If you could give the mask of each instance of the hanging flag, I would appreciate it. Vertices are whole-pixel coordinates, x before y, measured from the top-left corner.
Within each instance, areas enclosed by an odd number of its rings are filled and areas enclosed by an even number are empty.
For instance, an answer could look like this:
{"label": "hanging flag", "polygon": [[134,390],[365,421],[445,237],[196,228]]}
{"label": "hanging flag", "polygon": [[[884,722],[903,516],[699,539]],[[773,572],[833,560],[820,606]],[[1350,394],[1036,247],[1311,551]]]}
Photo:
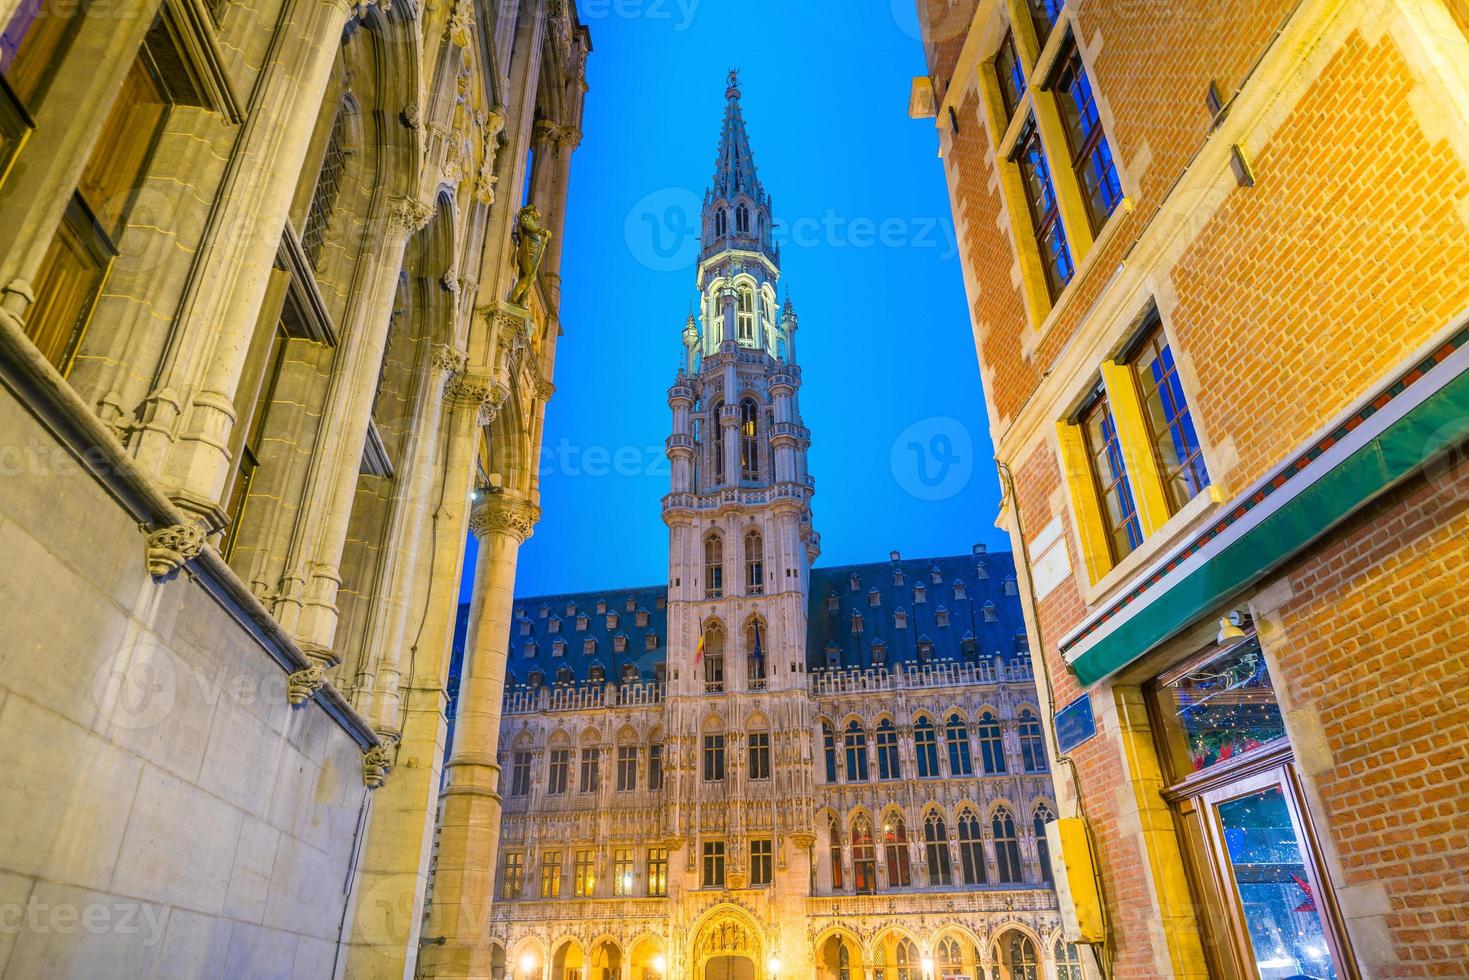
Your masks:
{"label": "hanging flag", "polygon": [[698,666],[702,659],[705,647],[705,635],[702,629],[701,630],[694,659],[694,665]]}

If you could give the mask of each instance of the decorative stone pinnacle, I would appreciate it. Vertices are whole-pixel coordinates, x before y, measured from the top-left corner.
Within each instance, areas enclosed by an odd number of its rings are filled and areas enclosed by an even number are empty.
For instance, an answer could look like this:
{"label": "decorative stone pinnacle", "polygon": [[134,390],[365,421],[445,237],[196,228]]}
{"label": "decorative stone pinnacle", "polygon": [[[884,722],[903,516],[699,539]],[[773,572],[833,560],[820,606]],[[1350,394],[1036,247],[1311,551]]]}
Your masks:
{"label": "decorative stone pinnacle", "polygon": [[177,524],[160,528],[149,533],[146,540],[146,557],[150,576],[159,580],[171,577],[201,553],[205,540],[205,529],[199,524]]}

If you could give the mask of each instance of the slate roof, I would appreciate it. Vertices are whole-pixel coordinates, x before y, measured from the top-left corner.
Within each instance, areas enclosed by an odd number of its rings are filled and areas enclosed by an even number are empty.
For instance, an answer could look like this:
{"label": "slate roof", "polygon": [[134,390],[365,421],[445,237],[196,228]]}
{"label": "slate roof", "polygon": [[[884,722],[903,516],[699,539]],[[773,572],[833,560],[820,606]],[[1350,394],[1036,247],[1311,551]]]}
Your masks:
{"label": "slate roof", "polygon": [[[886,664],[923,661],[956,661],[1024,655],[1024,626],[1017,595],[1006,595],[1006,581],[1014,582],[1014,559],[1008,551],[936,558],[908,559],[813,569],[808,617],[807,669],[862,668],[874,665],[874,646],[883,646]],[[536,672],[545,684],[557,683],[559,671],[569,670],[573,683],[587,683],[594,667],[600,666],[607,681],[620,681],[626,664],[635,665],[640,681],[655,680],[667,658],[666,587],[661,585],[518,598],[513,609],[506,687],[527,686]],[[457,679],[467,622],[467,604],[456,621],[453,679]],[[626,636],[625,650],[616,650],[617,636]],[[854,632],[854,615],[861,615],[861,632]],[[899,611],[906,615],[906,626],[897,625]],[[639,612],[646,612],[646,625],[639,625]],[[994,621],[987,619],[986,608],[991,607]],[[565,644],[558,656],[557,640]]]}

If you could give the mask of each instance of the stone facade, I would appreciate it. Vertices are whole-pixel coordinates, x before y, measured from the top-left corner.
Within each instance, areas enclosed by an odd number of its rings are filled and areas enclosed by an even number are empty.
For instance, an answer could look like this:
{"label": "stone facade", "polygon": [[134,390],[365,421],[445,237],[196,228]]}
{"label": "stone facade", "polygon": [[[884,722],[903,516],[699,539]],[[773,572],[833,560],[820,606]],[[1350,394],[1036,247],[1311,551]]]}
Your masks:
{"label": "stone facade", "polygon": [[499,793],[505,808],[497,856],[480,885],[491,889],[495,973],[527,980],[819,977],[834,980],[920,980],[925,977],[1081,977],[1076,950],[1062,942],[1041,834],[1055,807],[1010,557],[984,554],[812,570],[819,548],[799,396],[795,310],[777,303],[779,254],[772,242],[770,200],[756,174],[736,78],[731,76],[716,173],[704,207],[699,314],[683,324],[684,363],[669,391],[671,488],[662,505],[671,547],[666,586],[520,599],[495,648],[469,642],[465,660],[494,655],[510,680],[499,732]]}
{"label": "stone facade", "polygon": [[1062,816],[1085,819],[1097,862],[1105,928],[1089,936],[1115,977],[1462,976],[1469,951],[1463,892],[1451,883],[1465,862],[1469,783],[1462,765],[1469,648],[1448,622],[1466,612],[1463,562],[1466,308],[1469,304],[1469,41],[1462,3],[1433,0],[1139,4],[920,0],[930,75],[914,84],[914,115],[934,118],[961,240],[976,346],[1007,499],[1001,521],[1015,545],[1041,695],[1064,743],[1056,772]]}
{"label": "stone facade", "polygon": [[[455,588],[468,529],[485,537],[475,630],[508,618],[515,549],[536,516],[535,459],[560,330],[559,260],[570,156],[578,140],[589,36],[570,2],[353,3],[348,0],[145,0],[72,12],[26,0],[0,1],[0,451],[3,455],[0,722],[12,761],[0,783],[0,976],[485,976],[468,952],[481,937],[448,911],[436,962],[419,962],[419,929],[440,792]],[[470,671],[460,700],[462,753],[450,759],[449,795],[495,767],[473,719],[499,714],[502,690]],[[453,823],[446,803],[440,856],[474,835]]]}

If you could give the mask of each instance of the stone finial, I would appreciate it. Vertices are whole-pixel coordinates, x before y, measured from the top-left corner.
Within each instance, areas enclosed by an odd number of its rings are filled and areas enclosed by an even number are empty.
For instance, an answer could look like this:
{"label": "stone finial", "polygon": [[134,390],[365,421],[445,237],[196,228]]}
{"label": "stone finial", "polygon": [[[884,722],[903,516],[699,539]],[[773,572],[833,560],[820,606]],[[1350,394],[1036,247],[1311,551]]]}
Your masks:
{"label": "stone finial", "polygon": [[370,789],[381,788],[393,767],[396,738],[389,737],[365,751],[363,755],[363,777],[365,785]]}
{"label": "stone finial", "polygon": [[315,697],[316,693],[326,685],[326,672],[323,664],[315,663],[306,668],[292,673],[288,676],[287,701],[291,706],[298,706]]}
{"label": "stone finial", "polygon": [[175,574],[189,562],[200,554],[205,542],[205,529],[199,524],[176,524],[157,529],[149,533],[146,540],[146,555],[149,574],[156,579],[165,579]]}

